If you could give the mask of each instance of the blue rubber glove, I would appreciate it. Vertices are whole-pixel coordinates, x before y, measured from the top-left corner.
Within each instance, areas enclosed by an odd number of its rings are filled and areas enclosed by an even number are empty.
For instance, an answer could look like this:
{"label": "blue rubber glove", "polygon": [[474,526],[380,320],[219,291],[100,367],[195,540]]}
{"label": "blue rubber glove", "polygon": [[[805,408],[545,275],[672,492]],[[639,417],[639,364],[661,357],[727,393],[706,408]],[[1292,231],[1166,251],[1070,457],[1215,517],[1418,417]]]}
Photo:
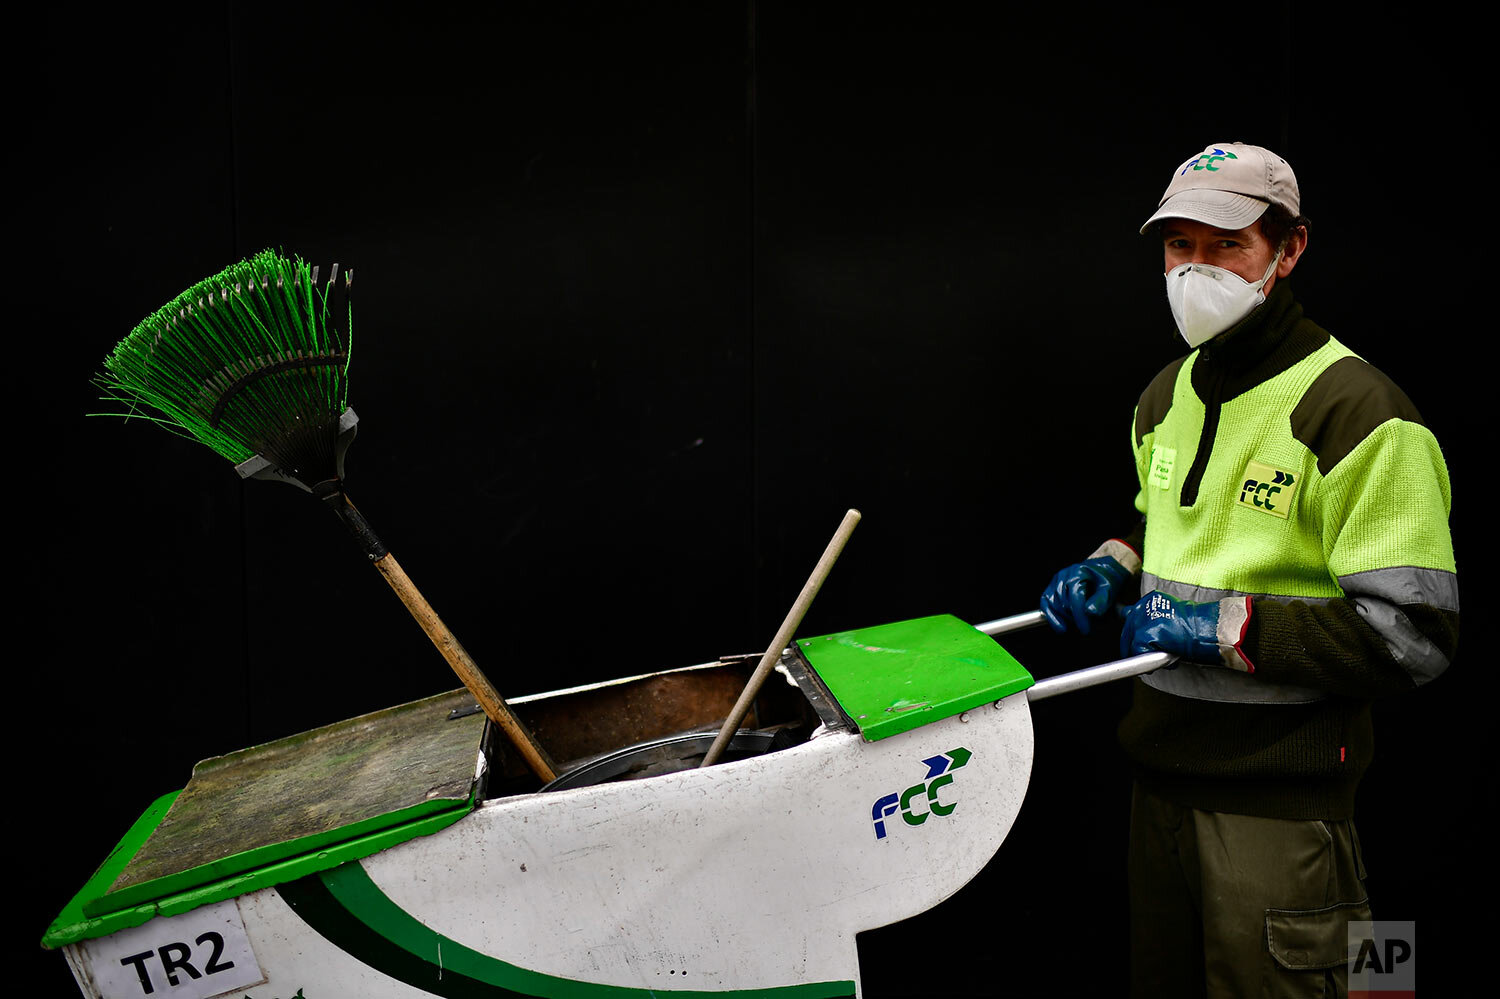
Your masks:
{"label": "blue rubber glove", "polygon": [[1240,648],[1248,625],[1251,603],[1248,597],[1236,597],[1196,604],[1154,590],[1127,610],[1120,641],[1121,655],[1126,657],[1157,651],[1169,652],[1189,662],[1224,666],[1253,673],[1253,667]]}
{"label": "blue rubber glove", "polygon": [[1105,616],[1114,604],[1121,601],[1134,576],[1112,556],[1102,556],[1085,560],[1057,572],[1041,595],[1040,608],[1049,625],[1060,635],[1071,628],[1083,634],[1088,634],[1094,621]]}

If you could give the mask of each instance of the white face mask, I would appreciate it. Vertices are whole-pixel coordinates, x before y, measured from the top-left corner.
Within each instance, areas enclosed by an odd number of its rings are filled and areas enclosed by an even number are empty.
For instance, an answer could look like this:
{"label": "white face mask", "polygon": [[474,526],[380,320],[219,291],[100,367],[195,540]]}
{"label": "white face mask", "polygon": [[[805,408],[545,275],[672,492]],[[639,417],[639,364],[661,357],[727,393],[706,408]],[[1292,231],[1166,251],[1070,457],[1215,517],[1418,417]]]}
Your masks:
{"label": "white face mask", "polygon": [[1198,263],[1175,266],[1165,274],[1168,301],[1179,330],[1189,346],[1194,348],[1238,322],[1266,300],[1262,289],[1278,265],[1281,255],[1279,250],[1258,282],[1251,283],[1229,270],[1211,265]]}

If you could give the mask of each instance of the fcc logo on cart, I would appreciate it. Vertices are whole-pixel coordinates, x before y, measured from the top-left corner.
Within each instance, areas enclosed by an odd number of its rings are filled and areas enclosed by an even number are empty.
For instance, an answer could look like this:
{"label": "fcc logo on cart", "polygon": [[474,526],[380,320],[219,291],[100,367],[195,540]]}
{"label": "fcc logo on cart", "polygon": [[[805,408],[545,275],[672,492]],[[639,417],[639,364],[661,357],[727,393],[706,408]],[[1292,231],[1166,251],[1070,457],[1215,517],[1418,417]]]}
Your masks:
{"label": "fcc logo on cart", "polygon": [[891,818],[899,811],[902,821],[911,826],[920,826],[931,816],[948,816],[957,806],[957,801],[953,800],[951,789],[945,792],[954,781],[952,772],[966,765],[972,754],[968,749],[960,747],[946,753],[922,760],[929,770],[923,780],[901,791],[883,795],[872,806],[872,817],[876,840],[887,838],[886,820]]}

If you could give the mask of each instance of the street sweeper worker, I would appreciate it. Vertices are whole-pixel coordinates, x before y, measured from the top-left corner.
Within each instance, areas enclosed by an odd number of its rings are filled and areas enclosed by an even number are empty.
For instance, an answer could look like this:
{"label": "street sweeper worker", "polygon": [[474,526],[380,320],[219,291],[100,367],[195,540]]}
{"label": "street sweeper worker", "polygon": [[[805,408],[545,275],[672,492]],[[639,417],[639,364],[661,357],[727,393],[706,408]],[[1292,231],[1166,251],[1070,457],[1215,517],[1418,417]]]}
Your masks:
{"label": "street sweeper worker", "polygon": [[1118,735],[1135,771],[1129,852],[1133,995],[1155,997],[1325,994],[1306,988],[1345,980],[1348,920],[1371,919],[1352,814],[1356,787],[1372,756],[1371,699],[1428,683],[1447,669],[1457,644],[1458,594],[1449,528],[1449,479],[1441,450],[1411,401],[1389,378],[1304,315],[1288,280],[1309,246],[1296,178],[1285,159],[1260,146],[1219,142],[1182,160],[1141,233],[1161,242],[1169,309],[1191,352],[1166,366],[1140,395],[1131,431],[1138,482],[1139,526],[1057,573],[1040,598],[1044,615],[1057,631],[1122,625],[1121,655],[1166,651],[1181,659],[1138,680]]}

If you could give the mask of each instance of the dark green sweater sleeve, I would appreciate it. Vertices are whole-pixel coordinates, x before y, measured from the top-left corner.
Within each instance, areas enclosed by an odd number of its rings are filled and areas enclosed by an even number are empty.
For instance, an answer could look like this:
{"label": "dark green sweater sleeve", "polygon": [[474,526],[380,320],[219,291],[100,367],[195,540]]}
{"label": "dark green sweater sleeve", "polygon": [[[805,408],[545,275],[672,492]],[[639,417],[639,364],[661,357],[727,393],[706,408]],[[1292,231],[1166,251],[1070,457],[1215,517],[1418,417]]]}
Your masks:
{"label": "dark green sweater sleeve", "polygon": [[1261,677],[1352,696],[1373,696],[1401,691],[1431,680],[1447,668],[1457,651],[1459,616],[1457,581],[1448,522],[1450,499],[1447,469],[1436,441],[1409,400],[1386,376],[1355,356],[1332,365],[1315,381],[1291,417],[1293,434],[1314,452],[1321,477],[1317,501],[1328,564],[1345,596],[1325,602],[1256,598],[1243,647]]}
{"label": "dark green sweater sleeve", "polygon": [[1456,654],[1459,613],[1425,604],[1399,606],[1387,603],[1383,609],[1386,622],[1384,632],[1372,625],[1355,600],[1343,598],[1319,604],[1256,597],[1242,648],[1262,679],[1299,685],[1346,696],[1365,697],[1386,695],[1408,690],[1440,673]]}

